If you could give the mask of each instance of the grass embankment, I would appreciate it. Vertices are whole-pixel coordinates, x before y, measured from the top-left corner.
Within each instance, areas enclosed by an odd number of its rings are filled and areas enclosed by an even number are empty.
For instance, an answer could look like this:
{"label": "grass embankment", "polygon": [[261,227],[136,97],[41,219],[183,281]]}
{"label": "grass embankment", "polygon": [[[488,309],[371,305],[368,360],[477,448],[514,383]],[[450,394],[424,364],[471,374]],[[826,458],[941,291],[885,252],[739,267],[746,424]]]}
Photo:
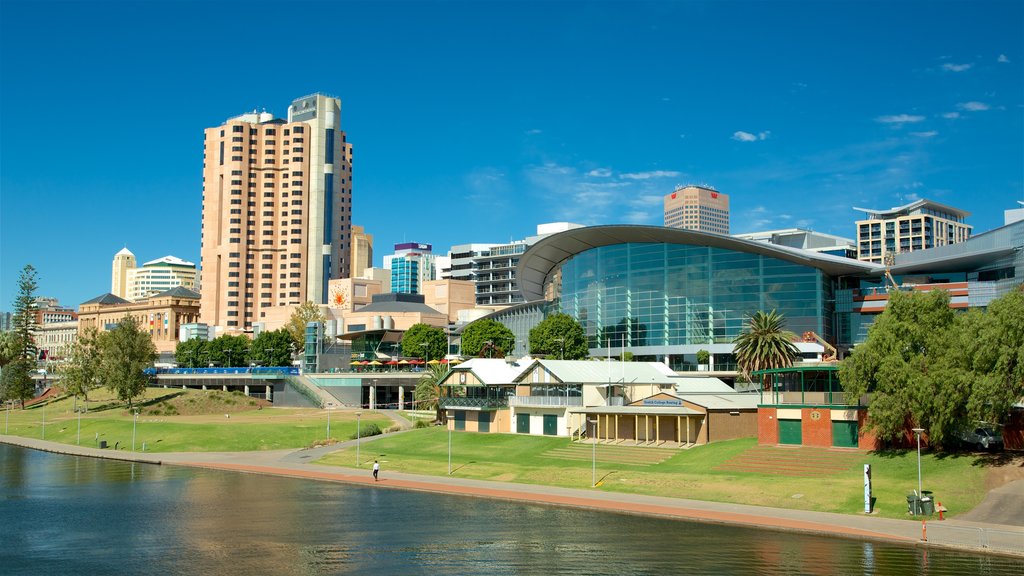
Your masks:
{"label": "grass embankment", "polygon": [[[597,446],[598,490],[841,513],[863,513],[863,464],[872,464],[874,511],[882,517],[906,518],[906,495],[917,487],[917,456],[915,451],[884,453],[841,453],[845,468],[836,472],[807,478],[762,473],[718,470],[719,466],[757,446],[755,439],[739,439],[682,450]],[[564,438],[452,432],[452,461],[453,477],[582,488],[590,488],[592,479],[591,445],[575,444]],[[386,470],[443,476],[448,473],[448,431],[434,427],[378,439],[361,445],[362,464],[378,458]],[[984,496],[985,458],[971,455],[945,456],[922,454],[923,485],[954,515],[976,506]],[[355,465],[355,449],[346,449],[323,458],[318,463],[342,466]]]}
{"label": "grass embankment", "polygon": [[[220,451],[254,451],[305,447],[326,439],[327,412],[323,410],[274,408],[267,402],[235,393],[213,390],[205,391],[150,388],[136,404],[140,411],[135,428],[136,449],[141,451],[145,442],[147,452]],[[62,398],[46,404],[5,411],[1,424],[8,434],[76,445],[79,436],[78,421],[73,398]],[[125,404],[119,403],[106,391],[97,390],[90,393],[87,412],[81,414],[81,445],[96,447],[99,440],[105,440],[110,449],[131,450],[133,418]],[[334,410],[331,414],[331,438],[343,442],[356,433],[355,410]],[[364,411],[361,421],[363,428],[373,422],[383,430],[393,424],[388,417]]]}

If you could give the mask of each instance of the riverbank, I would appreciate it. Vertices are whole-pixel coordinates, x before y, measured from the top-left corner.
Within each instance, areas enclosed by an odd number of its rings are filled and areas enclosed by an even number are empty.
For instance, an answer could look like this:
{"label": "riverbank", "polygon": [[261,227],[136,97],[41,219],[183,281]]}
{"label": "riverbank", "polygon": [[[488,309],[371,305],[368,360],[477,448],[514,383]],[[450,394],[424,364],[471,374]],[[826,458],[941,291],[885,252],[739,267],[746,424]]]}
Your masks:
{"label": "riverbank", "polygon": [[347,447],[343,444],[314,449],[223,453],[169,453],[157,455],[119,452],[74,446],[26,438],[0,435],[0,442],[18,446],[62,454],[270,475],[393,489],[413,490],[464,496],[599,510],[620,513],[828,535],[861,540],[885,541],[914,546],[934,546],[984,553],[996,553],[1024,557],[1024,528],[1011,526],[960,521],[914,521],[785,509],[556,487],[390,472],[385,462],[379,481],[375,482],[368,469],[344,468],[309,463],[326,454]]}

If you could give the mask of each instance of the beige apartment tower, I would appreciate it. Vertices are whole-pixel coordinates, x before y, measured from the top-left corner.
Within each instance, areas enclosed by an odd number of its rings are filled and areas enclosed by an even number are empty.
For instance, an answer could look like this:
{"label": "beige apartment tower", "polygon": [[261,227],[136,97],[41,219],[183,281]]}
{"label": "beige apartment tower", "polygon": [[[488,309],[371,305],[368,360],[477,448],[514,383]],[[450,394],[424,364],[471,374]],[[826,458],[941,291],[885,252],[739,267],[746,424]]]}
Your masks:
{"label": "beige apartment tower", "polygon": [[970,238],[972,227],[964,223],[969,212],[927,200],[922,199],[905,205],[884,210],[853,208],[865,213],[866,218],[857,222],[857,259],[878,264],[884,264],[888,255],[925,249],[962,242]]}
{"label": "beige apartment tower", "polygon": [[372,268],[373,264],[373,236],[364,232],[363,226],[352,226],[351,241],[351,270],[350,277],[355,278],[361,278],[367,268]]}
{"label": "beige apartment tower", "polygon": [[252,112],[227,120],[222,126],[205,129],[201,263],[202,272],[201,321],[229,332],[248,331],[265,315],[265,309],[310,301],[321,304],[327,303],[329,279],[347,277],[350,271],[350,229],[352,210],[352,148],[341,128],[341,101],[336,98],[315,94],[297,99],[289,106],[287,121],[265,112]]}
{"label": "beige apartment tower", "polygon": [[671,193],[664,196],[664,227],[678,228],[723,234],[729,234],[729,196],[704,186],[688,185],[678,187]]}

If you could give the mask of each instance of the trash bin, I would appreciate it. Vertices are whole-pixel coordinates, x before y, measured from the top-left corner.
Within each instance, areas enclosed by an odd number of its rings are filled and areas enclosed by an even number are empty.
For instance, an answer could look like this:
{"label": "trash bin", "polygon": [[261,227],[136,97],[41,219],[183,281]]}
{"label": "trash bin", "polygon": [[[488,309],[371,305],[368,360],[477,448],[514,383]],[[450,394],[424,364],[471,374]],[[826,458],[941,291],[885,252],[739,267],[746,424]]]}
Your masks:
{"label": "trash bin", "polygon": [[915,516],[921,514],[921,498],[916,494],[907,494],[908,513]]}
{"label": "trash bin", "polygon": [[933,515],[935,511],[935,503],[931,491],[922,491],[922,498],[920,499],[921,507],[921,513],[925,515]]}
{"label": "trash bin", "polygon": [[102,449],[106,449],[107,447],[107,441],[105,440],[100,440],[99,443],[99,448]]}

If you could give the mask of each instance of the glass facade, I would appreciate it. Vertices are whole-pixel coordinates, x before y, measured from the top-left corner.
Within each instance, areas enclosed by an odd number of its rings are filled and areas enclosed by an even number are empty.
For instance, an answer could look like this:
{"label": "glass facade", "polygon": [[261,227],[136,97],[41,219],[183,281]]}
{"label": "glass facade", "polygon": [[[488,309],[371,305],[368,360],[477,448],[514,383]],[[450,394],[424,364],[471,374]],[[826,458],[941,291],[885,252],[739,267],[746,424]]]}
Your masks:
{"label": "glass facade", "polygon": [[624,243],[600,247],[579,253],[565,262],[548,278],[561,310],[577,318],[585,328],[590,349],[652,347],[730,343],[742,332],[746,317],[759,310],[776,310],[785,316],[786,329],[798,334],[811,330],[828,339],[832,337],[833,280],[818,269],[762,255],[704,246],[657,243]]}

